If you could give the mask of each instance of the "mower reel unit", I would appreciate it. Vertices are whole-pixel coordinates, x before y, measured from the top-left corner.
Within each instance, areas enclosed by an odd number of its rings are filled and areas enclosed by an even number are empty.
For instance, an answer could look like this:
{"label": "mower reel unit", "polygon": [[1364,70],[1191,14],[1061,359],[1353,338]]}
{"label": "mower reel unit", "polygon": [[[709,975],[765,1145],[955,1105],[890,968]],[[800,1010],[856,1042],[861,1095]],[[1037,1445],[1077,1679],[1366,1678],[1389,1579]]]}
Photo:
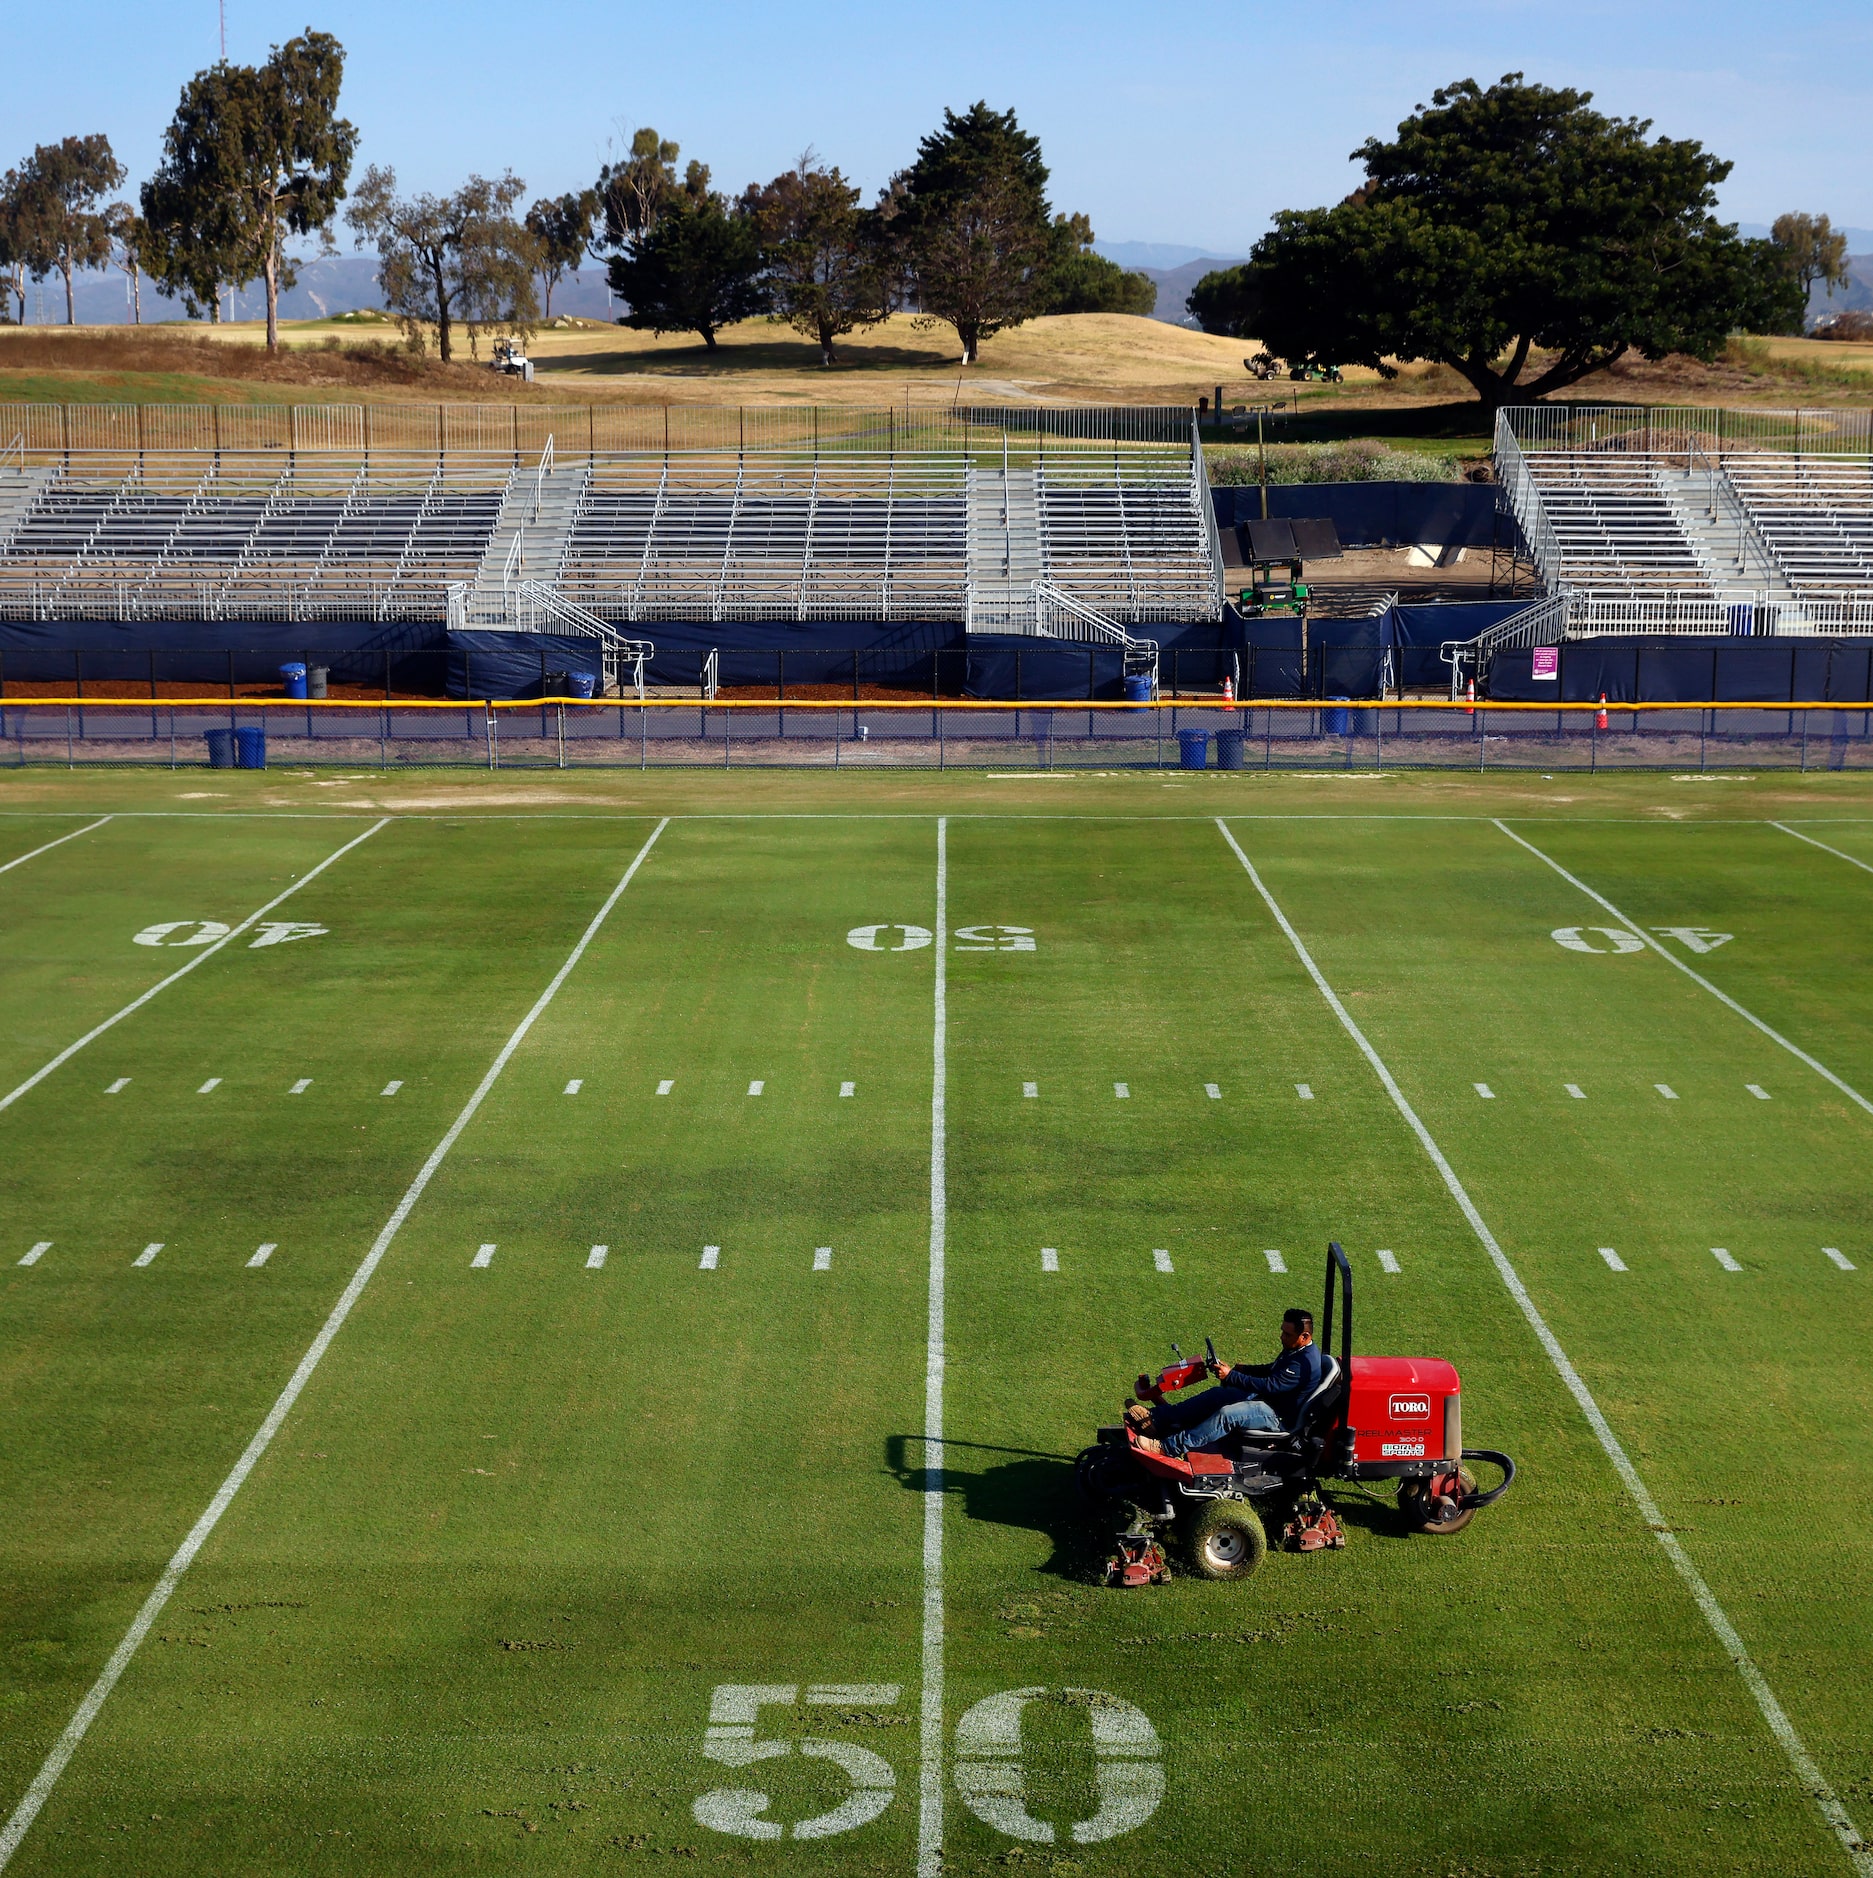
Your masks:
{"label": "mower reel unit", "polygon": [[[1131,1516],[1107,1570],[1107,1583],[1130,1587],[1169,1579],[1163,1538],[1173,1533],[1196,1574],[1219,1581],[1247,1578],[1260,1566],[1273,1531],[1288,1549],[1307,1552],[1343,1547],[1342,1523],[1320,1492],[1322,1480],[1397,1480],[1399,1510],[1413,1532],[1452,1536],[1509,1490],[1516,1473],[1514,1460],[1499,1451],[1462,1447],[1460,1379],[1451,1364],[1438,1358],[1357,1357],[1352,1354],[1352,1272],[1338,1242],[1329,1244],[1320,1331],[1323,1376],[1289,1432],[1244,1431],[1228,1437],[1223,1450],[1174,1456],[1142,1450],[1130,1425],[1103,1427],[1075,1464],[1082,1497],[1100,1513],[1119,1508]],[[1205,1360],[1179,1359],[1156,1377],[1139,1376],[1137,1393],[1156,1401],[1199,1380],[1216,1362],[1212,1345]],[[1501,1471],[1499,1484],[1481,1491],[1468,1462],[1482,1462]],[[1332,1353],[1338,1276],[1339,1352]]]}

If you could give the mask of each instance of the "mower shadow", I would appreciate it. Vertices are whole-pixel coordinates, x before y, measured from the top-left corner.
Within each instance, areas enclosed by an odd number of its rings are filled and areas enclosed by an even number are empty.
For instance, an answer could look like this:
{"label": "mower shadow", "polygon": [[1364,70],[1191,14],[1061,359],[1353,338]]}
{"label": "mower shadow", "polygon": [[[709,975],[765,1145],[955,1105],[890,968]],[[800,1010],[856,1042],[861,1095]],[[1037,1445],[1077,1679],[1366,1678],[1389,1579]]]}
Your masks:
{"label": "mower shadow", "polygon": [[[1120,1521],[1087,1511],[1080,1498],[1071,1457],[945,1438],[940,1490],[960,1499],[967,1519],[1043,1533],[1054,1549],[1041,1571],[1083,1582],[1099,1582]],[[1388,1489],[1340,1482],[1327,1484],[1326,1496],[1343,1524],[1372,1540],[1404,1544],[1413,1538]],[[909,1459],[924,1438],[899,1434],[885,1438],[885,1467],[908,1492],[927,1493],[931,1471]],[[956,1463],[961,1455],[1013,1457],[969,1472]],[[1279,1544],[1279,1526],[1269,1531],[1270,1545]]]}
{"label": "mower shadow", "polygon": [[[968,1520],[1040,1533],[1052,1544],[1052,1555],[1039,1569],[1046,1573],[1083,1582],[1100,1581],[1111,1542],[1106,1525],[1084,1508],[1076,1488],[1073,1457],[945,1438],[942,1445],[945,1462],[940,1471],[941,1492],[959,1499]],[[924,1444],[921,1436],[896,1434],[885,1437],[885,1467],[906,1491],[919,1494],[929,1492],[931,1471],[910,1458]],[[1012,1458],[983,1464],[974,1472],[957,1463],[963,1456],[1007,1456]]]}

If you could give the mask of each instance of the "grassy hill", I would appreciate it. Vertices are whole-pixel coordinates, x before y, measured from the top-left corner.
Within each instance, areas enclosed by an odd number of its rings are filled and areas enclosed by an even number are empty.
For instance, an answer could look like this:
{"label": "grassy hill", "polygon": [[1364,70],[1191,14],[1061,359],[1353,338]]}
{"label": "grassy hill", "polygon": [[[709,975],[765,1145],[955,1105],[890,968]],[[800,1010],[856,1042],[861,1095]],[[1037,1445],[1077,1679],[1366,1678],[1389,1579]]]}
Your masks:
{"label": "grassy hill", "polygon": [[[1211,336],[1154,319],[1085,314],[1038,319],[984,342],[981,364],[964,368],[951,331],[902,314],[843,343],[837,365],[821,367],[816,347],[784,326],[757,319],[729,328],[711,350],[689,335],[656,336],[597,321],[559,320],[532,338],[536,384],[497,376],[470,355],[465,334],[453,365],[408,350],[390,320],[368,313],[285,325],[282,355],[267,356],[258,324],[0,329],[0,401],[183,403],[469,401],[876,405],[910,402],[1194,405],[1221,386],[1226,410],[1278,403],[1287,413],[1272,434],[1291,441],[1378,435],[1479,452],[1487,446],[1480,410],[1466,383],[1441,366],[1407,366],[1391,381],[1355,367],[1341,386],[1255,383],[1242,370],[1255,342]],[[1654,404],[1839,404],[1873,395],[1873,346],[1790,339],[1737,339],[1717,363],[1629,360],[1569,390],[1569,400]]]}

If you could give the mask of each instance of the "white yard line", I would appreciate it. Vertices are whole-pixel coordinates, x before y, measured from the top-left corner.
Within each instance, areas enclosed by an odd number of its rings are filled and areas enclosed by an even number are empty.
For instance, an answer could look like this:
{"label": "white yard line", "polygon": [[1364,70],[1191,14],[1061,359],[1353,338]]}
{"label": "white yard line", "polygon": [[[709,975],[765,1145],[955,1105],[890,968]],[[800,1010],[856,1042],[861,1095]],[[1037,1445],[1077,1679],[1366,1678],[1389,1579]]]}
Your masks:
{"label": "white yard line", "polygon": [[1041,1251],[1041,1270],[1045,1273],[1058,1273],[1059,1267],[1057,1248],[1043,1247]]}
{"label": "white yard line", "polygon": [[113,816],[107,815],[80,828],[76,829],[10,861],[0,865],[1,875],[53,849],[105,825]]}
{"label": "white yard line", "polygon": [[752,1080],[748,1086],[747,1094],[751,1097],[758,1097],[763,1094],[765,1085],[764,1080]]}
{"label": "white yard line", "polygon": [[490,1266],[497,1248],[497,1243],[483,1243],[471,1260],[471,1268],[486,1268]]}
{"label": "white yard line", "polygon": [[608,1256],[608,1244],[595,1244],[590,1249],[586,1262],[586,1269],[600,1269],[604,1267]]}
{"label": "white yard line", "polygon": [[403,1081],[399,1079],[388,1082],[380,1094],[385,1097],[390,1097],[398,1093],[403,1085]]}
{"label": "white yard line", "polygon": [[133,1267],[145,1267],[151,1264],[159,1253],[164,1249],[164,1242],[154,1242],[146,1245],[142,1251],[133,1261]]}
{"label": "white yard line", "polygon": [[312,1086],[312,1078],[303,1078],[298,1080],[290,1087],[289,1094],[296,1095],[302,1094]]}
{"label": "white yard line", "polygon": [[[1873,1103],[1822,1064],[1672,953],[1613,904],[1498,818],[1491,818],[1497,828],[1605,910],[1658,955],[1779,1046],[1817,1073],[1863,1110],[1873,1116]],[[1873,1874],[1873,1854],[1869,1854],[1868,1872]]]}
{"label": "white yard line", "polygon": [[1481,1099],[1494,1099],[1494,1093],[1489,1084],[1482,1082],[1472,1084],[1476,1093]]}
{"label": "white yard line", "polygon": [[1263,1253],[1271,1275],[1285,1275],[1288,1269],[1284,1256],[1279,1250],[1269,1249]]}
{"label": "white yard line", "polygon": [[1654,1088],[1665,1100],[1678,1100],[1677,1095],[1670,1085],[1663,1083],[1655,1083]]}
{"label": "white yard line", "polygon": [[840,1086],[839,1093],[840,1098],[855,1098],[856,1086],[855,1081],[843,1081]]}
{"label": "white yard line", "polygon": [[1760,1085],[1752,1082],[1745,1085],[1747,1091],[1756,1099],[1766,1101],[1772,1099],[1768,1092]]}
{"label": "white yard line", "polygon": [[929,1246],[925,1376],[923,1565],[919,1795],[917,1878],[942,1878],[943,1850],[945,1593],[943,1539],[946,1253],[947,817],[938,817],[936,829]]}
{"label": "white yard line", "polygon": [[674,1079],[666,1079],[659,1082],[656,1092],[658,1096],[667,1096],[674,1089]]}
{"label": "white yard line", "polygon": [[717,1245],[704,1245],[697,1269],[708,1271],[716,1270],[718,1266],[721,1248]]}
{"label": "white yard line", "polygon": [[1388,1249],[1379,1249],[1374,1253],[1382,1271],[1391,1275],[1398,1275],[1402,1269],[1395,1253]]}
{"label": "white yard line", "polygon": [[1170,1255],[1167,1249],[1158,1248],[1153,1251],[1154,1268],[1158,1273],[1167,1274],[1174,1274],[1174,1266]]}
{"label": "white yard line", "polygon": [[1710,1253],[1722,1269],[1728,1272],[1740,1272],[1744,1269],[1727,1249],[1713,1247]]}
{"label": "white yard line", "polygon": [[565,1085],[564,1094],[570,1096],[575,1096],[581,1091],[583,1079],[572,1079]]}
{"label": "white yard line", "polygon": [[1577,1099],[1585,1099],[1585,1092],[1579,1085],[1572,1083],[1567,1083],[1562,1086],[1570,1098]]}
{"label": "white yard line", "polygon": [[1297,1084],[1295,1086],[1298,1099],[1305,1100],[1313,1100],[1314,1096],[1310,1084]]}
{"label": "white yard line", "polygon": [[1453,1169],[1378,1053],[1338,997],[1225,822],[1219,816],[1215,823],[1326,1003],[1367,1062],[1432,1163],[1588,1423],[1649,1530],[1653,1533],[1758,1707],[1801,1786],[1814,1803],[1861,1878],[1873,1878],[1873,1853],[1823,1775],[1728,1617],[1663,1514],[1606,1417]]}
{"label": "white yard line", "polygon": [[208,1505],[176,1551],[0,1833],[0,1871],[8,1864],[150,1629],[240,1489],[275,1437],[417,1202],[525,1038],[580,961],[669,821],[661,819],[538,999],[510,1035],[472,1095],[416,1175],[272,1407]]}
{"label": "white yard line", "polygon": [[65,1063],[78,1052],[227,946],[337,861],[389,824],[393,817],[384,817],[321,861],[281,893],[241,921],[226,936],[200,949],[190,961],[163,979],[75,1041],[16,1088],[0,1098],[0,1110],[6,1109]]}
{"label": "white yard line", "polygon": [[[52,1248],[54,1242],[44,1241],[33,1245],[28,1252],[16,1262],[22,1266],[33,1266]],[[1833,1256],[1839,1261],[1839,1256],[1836,1252]]]}
{"label": "white yard line", "polygon": [[277,1242],[263,1242],[246,1263],[249,1268],[257,1268],[265,1265],[273,1252],[277,1250]]}
{"label": "white yard line", "polygon": [[1215,1100],[1222,1100],[1222,1092],[1219,1085],[1214,1083],[1208,1083],[1204,1084],[1206,1096],[1210,1099]]}
{"label": "white yard line", "polygon": [[1023,1096],[1027,1099],[1038,1099],[1038,1082],[1026,1081],[1023,1085]]}
{"label": "white yard line", "polygon": [[1856,1269],[1855,1265],[1842,1254],[1838,1248],[1830,1247],[1821,1248],[1825,1256],[1840,1270],[1850,1272]]}
{"label": "white yard line", "polygon": [[1815,847],[1864,871],[1873,873],[1873,866],[1866,862],[1805,834],[1781,822],[1773,822],[1769,825],[1800,841]]}
{"label": "white yard line", "polygon": [[830,1269],[832,1257],[832,1248],[828,1247],[816,1248],[811,1269],[816,1272]]}
{"label": "white yard line", "polygon": [[1129,1085],[1124,1082],[1115,1082],[1113,1086],[1115,1099],[1129,1099],[1130,1095]]}

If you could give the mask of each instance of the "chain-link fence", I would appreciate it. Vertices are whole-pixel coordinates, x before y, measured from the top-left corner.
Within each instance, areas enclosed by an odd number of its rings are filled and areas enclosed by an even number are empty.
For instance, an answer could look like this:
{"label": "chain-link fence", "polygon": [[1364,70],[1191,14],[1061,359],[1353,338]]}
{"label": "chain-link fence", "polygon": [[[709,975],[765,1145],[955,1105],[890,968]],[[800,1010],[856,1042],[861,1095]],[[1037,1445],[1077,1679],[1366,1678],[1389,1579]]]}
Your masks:
{"label": "chain-link fence", "polygon": [[639,768],[665,767],[1039,770],[1204,769],[1341,772],[1397,769],[1558,770],[1873,769],[1873,705],[1674,705],[1666,707],[1250,703],[1231,709],[1178,705],[838,704],[543,699],[508,703],[460,703],[71,698],[0,701],[0,766]]}

